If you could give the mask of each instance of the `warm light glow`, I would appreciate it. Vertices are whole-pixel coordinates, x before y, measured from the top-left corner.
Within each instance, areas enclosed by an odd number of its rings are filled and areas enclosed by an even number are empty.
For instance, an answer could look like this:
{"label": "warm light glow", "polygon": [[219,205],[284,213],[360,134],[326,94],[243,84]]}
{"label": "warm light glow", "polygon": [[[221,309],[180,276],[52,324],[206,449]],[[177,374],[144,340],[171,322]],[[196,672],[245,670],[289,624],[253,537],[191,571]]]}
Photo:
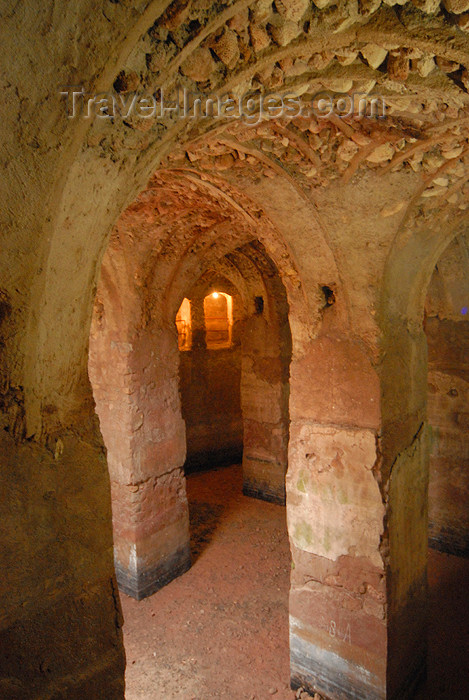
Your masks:
{"label": "warm light glow", "polygon": [[204,299],[204,316],[206,336],[206,345],[209,350],[216,349],[227,348],[231,346],[231,339],[233,320],[233,300],[231,296],[224,292],[212,291]]}
{"label": "warm light glow", "polygon": [[175,320],[178,333],[178,346],[180,350],[191,350],[191,304],[188,298],[184,298],[179,309]]}

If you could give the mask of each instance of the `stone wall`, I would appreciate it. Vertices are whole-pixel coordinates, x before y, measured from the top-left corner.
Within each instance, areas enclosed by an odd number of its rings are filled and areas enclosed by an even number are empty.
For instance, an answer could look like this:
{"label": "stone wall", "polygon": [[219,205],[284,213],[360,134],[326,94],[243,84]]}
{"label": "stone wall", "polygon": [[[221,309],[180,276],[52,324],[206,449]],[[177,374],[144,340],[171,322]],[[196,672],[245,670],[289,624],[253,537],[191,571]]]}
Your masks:
{"label": "stone wall", "polygon": [[243,329],[243,345],[241,396],[242,400],[244,429],[243,473],[243,493],[279,503],[285,503],[285,478],[287,470],[287,456],[289,433],[289,415],[288,411],[289,383],[290,344],[287,339],[281,337],[278,325],[273,320],[269,323],[262,313],[257,313],[245,321]]}
{"label": "stone wall", "polygon": [[72,698],[95,697],[96,689],[106,689],[107,697],[124,698],[124,658],[122,638],[122,618],[113,563],[112,535],[109,527],[111,514],[108,468],[96,424],[91,425],[75,424],[73,429],[59,432],[44,447],[27,441],[18,446],[14,437],[2,428],[0,432],[0,450],[4,472],[0,488],[0,513],[3,537],[9,546],[3,550],[1,586],[2,612],[0,675],[0,696],[6,700],[25,698]]}
{"label": "stone wall", "polygon": [[243,426],[240,396],[241,368],[241,347],[237,345],[228,349],[207,350],[203,348],[180,353],[180,383],[182,415],[186,425],[187,455],[185,465],[186,473],[192,471],[213,466],[238,463],[242,460],[243,440]]}
{"label": "stone wall", "polygon": [[450,553],[469,556],[469,439],[469,323],[465,321],[441,320],[435,317],[426,318],[425,326],[429,349],[428,400],[428,418],[432,428],[433,444],[430,460],[429,520],[429,537],[431,546]]}
{"label": "stone wall", "polygon": [[469,256],[461,240],[456,238],[443,252],[432,275],[426,298],[424,324],[428,347],[428,418],[432,432],[432,446],[430,458],[429,505],[429,541],[431,546],[450,553],[467,556],[469,552],[469,442],[468,438],[469,402],[469,320],[468,312],[469,292]]}
{"label": "stone wall", "polygon": [[[179,359],[179,383],[182,416],[185,422],[187,450],[185,466],[186,472],[218,465],[239,463],[242,457],[243,441],[243,428],[240,395],[241,369],[241,341],[239,330],[244,311],[244,304],[237,287],[227,276],[227,270],[220,264],[206,271],[186,293],[190,300],[191,314],[191,344],[189,350],[180,352]],[[213,342],[207,333],[206,314],[206,298],[216,290],[223,301],[229,294],[231,309],[231,328],[221,344]],[[227,312],[226,302],[224,307]]]}

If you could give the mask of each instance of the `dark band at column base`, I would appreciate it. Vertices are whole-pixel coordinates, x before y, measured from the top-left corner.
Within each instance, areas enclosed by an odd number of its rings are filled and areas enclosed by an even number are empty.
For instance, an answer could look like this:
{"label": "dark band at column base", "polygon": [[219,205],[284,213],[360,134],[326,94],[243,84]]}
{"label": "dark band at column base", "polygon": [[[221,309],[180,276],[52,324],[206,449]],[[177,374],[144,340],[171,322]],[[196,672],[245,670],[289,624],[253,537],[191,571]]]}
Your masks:
{"label": "dark band at column base", "polygon": [[128,569],[123,567],[118,561],[115,562],[116,576],[119,589],[124,593],[137,600],[141,600],[153,594],[179,576],[186,572],[191,567],[191,557],[189,543],[169,556],[161,560],[156,566],[143,570],[139,570],[137,574],[131,573]]}
{"label": "dark band at column base", "polygon": [[250,497],[281,505],[285,505],[286,501],[285,493],[284,489],[277,491],[266,483],[249,480],[244,480],[242,491],[244,495]]}
{"label": "dark band at column base", "polygon": [[303,639],[295,634],[290,634],[291,671],[291,688],[296,689],[302,687],[312,695],[318,693],[332,700],[385,700],[386,696],[384,681],[376,677],[365,669],[343,658],[331,651],[319,647]]}
{"label": "dark band at column base", "polygon": [[314,696],[315,692],[331,700],[410,700],[415,696],[415,692],[424,680],[426,675],[426,657],[422,656],[417,659],[414,664],[409,664],[409,670],[400,684],[392,683],[394,690],[389,693],[387,688],[391,685],[388,680],[386,688],[384,682],[367,670],[347,660],[328,650],[320,648],[307,642],[294,634],[290,636],[291,670],[291,687],[295,690],[301,687]]}

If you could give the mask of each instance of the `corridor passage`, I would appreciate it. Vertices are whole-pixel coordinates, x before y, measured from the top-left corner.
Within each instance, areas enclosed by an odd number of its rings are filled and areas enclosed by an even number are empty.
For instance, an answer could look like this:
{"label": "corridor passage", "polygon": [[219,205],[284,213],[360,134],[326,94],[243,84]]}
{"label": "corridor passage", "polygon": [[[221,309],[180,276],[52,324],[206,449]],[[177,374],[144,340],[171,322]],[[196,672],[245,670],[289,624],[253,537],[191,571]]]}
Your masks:
{"label": "corridor passage", "polygon": [[[191,522],[191,541],[193,565],[190,570],[154,595],[139,602],[121,593],[125,622],[124,631],[127,660],[126,685],[126,700],[207,700],[219,698],[225,700],[293,700],[297,694],[289,689],[288,631],[288,595],[290,562],[284,507],[242,496],[241,466],[234,466],[190,475],[187,480]],[[465,700],[469,695],[469,678],[467,660],[469,644],[469,613],[466,600],[469,583],[469,560],[429,550],[429,575],[431,608],[428,681],[417,697],[422,700]]]}

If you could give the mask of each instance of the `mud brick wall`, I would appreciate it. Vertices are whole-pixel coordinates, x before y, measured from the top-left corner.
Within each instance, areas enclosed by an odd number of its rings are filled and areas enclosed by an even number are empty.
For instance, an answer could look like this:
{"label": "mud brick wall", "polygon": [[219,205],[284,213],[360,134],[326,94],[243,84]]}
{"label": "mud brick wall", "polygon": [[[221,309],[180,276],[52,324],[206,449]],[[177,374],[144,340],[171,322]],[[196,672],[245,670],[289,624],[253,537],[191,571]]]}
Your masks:
{"label": "mud brick wall", "polygon": [[469,321],[442,320],[433,316],[427,319],[425,324],[428,343],[428,418],[433,434],[433,442],[430,460],[429,507],[429,539],[431,546],[446,552],[460,555],[469,556],[469,346]]}
{"label": "mud brick wall", "polygon": [[180,386],[182,415],[186,425],[187,453],[185,467],[187,472],[219,465],[241,462],[243,446],[243,428],[240,398],[241,364],[241,347],[237,345],[232,348],[211,350],[203,347],[180,353]]}

